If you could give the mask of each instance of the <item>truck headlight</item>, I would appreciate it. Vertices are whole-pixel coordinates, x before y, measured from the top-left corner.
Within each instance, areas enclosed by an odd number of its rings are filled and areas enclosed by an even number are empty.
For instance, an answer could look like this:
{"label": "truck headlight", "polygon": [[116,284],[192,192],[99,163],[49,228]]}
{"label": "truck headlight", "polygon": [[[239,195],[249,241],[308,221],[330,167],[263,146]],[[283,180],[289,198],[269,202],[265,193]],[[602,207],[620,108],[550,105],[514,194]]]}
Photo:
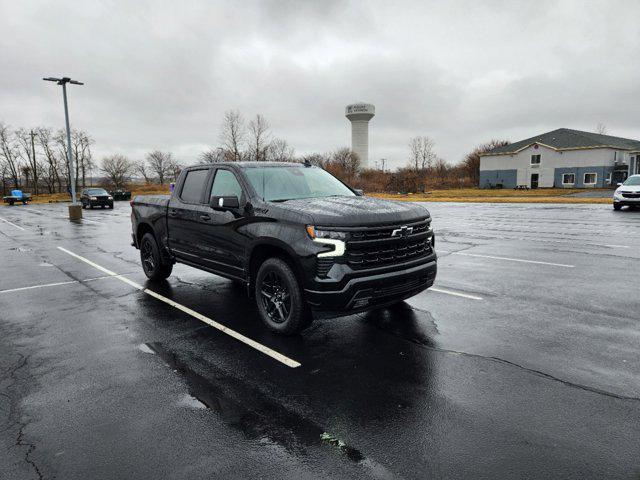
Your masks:
{"label": "truck headlight", "polygon": [[108,200],[113,200],[113,197],[112,196],[108,196]]}
{"label": "truck headlight", "polygon": [[97,197],[93,196],[92,197],[91,195],[90,200],[97,200]]}
{"label": "truck headlight", "polygon": [[616,191],[614,193],[614,198],[618,198],[618,199],[622,198],[622,194],[620,192]]}
{"label": "truck headlight", "polygon": [[307,225],[306,230],[309,236],[313,239],[318,239],[322,238],[325,239],[329,239],[346,240],[346,233],[341,231],[325,230],[319,229],[312,225]]}
{"label": "truck headlight", "polygon": [[325,257],[335,257],[344,255],[346,247],[345,241],[346,237],[346,233],[337,231],[325,230],[316,229],[313,225],[308,225],[306,228],[307,233],[314,242],[332,246],[334,250],[318,253],[316,256],[320,258]]}

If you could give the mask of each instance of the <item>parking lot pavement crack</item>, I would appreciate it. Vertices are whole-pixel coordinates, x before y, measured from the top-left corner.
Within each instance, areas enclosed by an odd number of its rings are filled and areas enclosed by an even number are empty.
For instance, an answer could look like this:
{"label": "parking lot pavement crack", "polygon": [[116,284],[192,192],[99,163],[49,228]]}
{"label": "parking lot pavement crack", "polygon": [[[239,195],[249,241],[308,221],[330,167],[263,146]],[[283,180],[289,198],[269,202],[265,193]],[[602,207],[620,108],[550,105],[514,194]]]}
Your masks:
{"label": "parking lot pavement crack", "polygon": [[[640,401],[640,397],[628,396],[619,394],[587,385],[569,381],[544,372],[536,369],[524,366],[509,360],[494,356],[477,354],[434,346],[410,337],[403,336],[388,330],[379,325],[371,324],[371,325],[384,331],[387,333],[410,342],[422,348],[442,353],[456,355],[490,361],[514,367],[549,380],[555,381],[570,387],[621,400],[634,401]],[[427,311],[412,307],[415,310],[428,313]]]}
{"label": "parking lot pavement crack", "polygon": [[0,392],[1,396],[7,399],[9,405],[7,418],[6,420],[7,424],[1,431],[5,432],[16,426],[17,430],[14,446],[20,448],[27,448],[22,458],[34,471],[38,479],[45,478],[40,468],[30,456],[36,448],[35,444],[26,440],[24,431],[29,422],[18,418],[19,414],[18,401],[10,392],[15,389],[16,384],[21,381],[18,377],[19,371],[26,367],[30,357],[18,353],[18,360],[10,367],[2,372],[2,377],[8,377],[10,383],[4,387],[5,392]]}
{"label": "parking lot pavement crack", "polygon": [[24,461],[31,466],[34,470],[37,476],[37,478],[41,480],[45,478],[41,471],[39,467],[30,457],[32,453],[36,448],[35,444],[28,442],[24,440],[24,429],[28,424],[28,422],[20,422],[20,429],[18,430],[18,434],[15,445],[19,447],[27,447],[24,457]]}

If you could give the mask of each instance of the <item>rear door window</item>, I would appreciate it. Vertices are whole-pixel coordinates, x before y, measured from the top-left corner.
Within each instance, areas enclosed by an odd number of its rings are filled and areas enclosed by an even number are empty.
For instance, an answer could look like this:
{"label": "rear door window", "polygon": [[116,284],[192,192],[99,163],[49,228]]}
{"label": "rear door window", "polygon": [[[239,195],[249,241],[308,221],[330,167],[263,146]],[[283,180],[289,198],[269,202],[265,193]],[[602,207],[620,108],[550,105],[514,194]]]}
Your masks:
{"label": "rear door window", "polygon": [[180,197],[185,203],[201,203],[202,194],[209,171],[207,168],[202,170],[192,170],[187,173],[182,189]]}

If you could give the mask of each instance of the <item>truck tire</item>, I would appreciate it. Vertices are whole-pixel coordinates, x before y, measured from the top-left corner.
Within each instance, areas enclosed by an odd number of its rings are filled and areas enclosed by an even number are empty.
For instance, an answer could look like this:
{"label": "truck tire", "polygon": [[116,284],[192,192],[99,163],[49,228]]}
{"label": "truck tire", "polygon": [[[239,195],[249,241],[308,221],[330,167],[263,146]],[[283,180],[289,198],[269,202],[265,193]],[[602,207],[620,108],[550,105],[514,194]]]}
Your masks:
{"label": "truck tire", "polygon": [[622,206],[619,204],[614,203],[613,205],[613,209],[617,211],[621,210]]}
{"label": "truck tire", "polygon": [[150,233],[146,233],[143,237],[140,243],[140,254],[142,266],[145,274],[152,281],[167,279],[171,274],[173,266],[172,264],[163,263],[157,243],[154,236]]}
{"label": "truck tire", "polygon": [[290,335],[298,333],[311,324],[312,319],[310,310],[303,297],[302,289],[291,267],[283,260],[279,258],[268,258],[260,267],[256,276],[255,287],[255,298],[260,317],[270,330],[281,334]]}

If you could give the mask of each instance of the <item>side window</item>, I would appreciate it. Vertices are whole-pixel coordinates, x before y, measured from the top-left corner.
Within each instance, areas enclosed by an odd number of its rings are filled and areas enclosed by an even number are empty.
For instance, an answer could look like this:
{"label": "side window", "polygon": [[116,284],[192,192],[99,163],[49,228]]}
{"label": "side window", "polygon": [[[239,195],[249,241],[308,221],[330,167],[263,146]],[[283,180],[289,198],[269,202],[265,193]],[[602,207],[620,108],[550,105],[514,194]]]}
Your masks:
{"label": "side window", "polygon": [[193,170],[188,172],[183,185],[180,197],[184,202],[191,203],[200,203],[202,193],[209,171],[207,168],[202,170]]}
{"label": "side window", "polygon": [[242,189],[236,177],[231,171],[220,169],[216,172],[210,195],[210,199],[214,197],[229,196],[236,196],[240,202],[242,195]]}

